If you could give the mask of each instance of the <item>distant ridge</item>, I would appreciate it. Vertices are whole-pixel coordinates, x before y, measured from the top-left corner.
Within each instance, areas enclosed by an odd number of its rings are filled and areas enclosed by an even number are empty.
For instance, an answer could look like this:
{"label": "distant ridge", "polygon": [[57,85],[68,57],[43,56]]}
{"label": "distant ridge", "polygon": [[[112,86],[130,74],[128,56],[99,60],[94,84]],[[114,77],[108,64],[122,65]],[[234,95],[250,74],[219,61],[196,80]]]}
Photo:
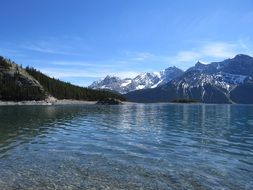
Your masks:
{"label": "distant ridge", "polygon": [[194,66],[190,68],[182,75],[174,79],[167,83],[152,89],[139,90],[127,93],[125,97],[128,101],[141,102],[170,102],[176,100],[185,99],[194,100],[198,102],[209,103],[232,103],[253,104],[253,58],[247,55],[241,54],[237,54],[234,58],[225,60],[220,62],[215,62],[208,64],[202,64],[198,61]]}
{"label": "distant ridge", "polygon": [[116,91],[123,94],[136,90],[152,88],[154,88],[161,85],[166,83],[177,77],[181,76],[184,72],[182,70],[176,67],[170,67],[160,72],[156,72],[148,73],[148,72],[140,74],[133,78],[128,78],[122,79],[118,77],[112,76],[107,76],[102,80],[93,82],[89,87],[89,88],[96,89],[105,89],[109,90]]}

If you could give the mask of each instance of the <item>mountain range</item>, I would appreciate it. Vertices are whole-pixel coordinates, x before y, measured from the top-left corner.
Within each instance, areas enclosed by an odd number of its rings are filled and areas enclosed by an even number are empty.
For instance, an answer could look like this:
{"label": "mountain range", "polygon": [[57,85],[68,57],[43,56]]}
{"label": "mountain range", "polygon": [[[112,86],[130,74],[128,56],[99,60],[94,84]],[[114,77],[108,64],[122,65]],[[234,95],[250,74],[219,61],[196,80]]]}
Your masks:
{"label": "mountain range", "polygon": [[180,69],[176,67],[170,67],[160,72],[156,72],[148,73],[150,72],[143,73],[133,78],[128,78],[122,79],[118,77],[112,76],[107,76],[102,80],[96,81],[92,83],[89,87],[89,88],[96,89],[105,89],[109,90],[116,91],[122,94],[125,94],[132,91],[144,89],[154,88],[162,85],[168,82],[177,77],[181,76],[184,72]]}
{"label": "mountain range", "polygon": [[[184,72],[176,67],[171,67],[161,72],[155,73],[146,73],[139,75],[133,79],[122,79],[115,77],[107,77],[103,80],[98,82],[94,82],[90,87],[95,89],[100,88],[114,90],[124,94],[126,100],[134,102],[169,102],[179,100],[192,100],[205,103],[242,103],[244,104],[253,103],[253,58],[247,55],[239,54],[233,58],[218,62],[213,62],[209,64],[204,64],[198,61],[195,65]],[[169,71],[168,76],[166,71]]]}
{"label": "mountain range", "polygon": [[167,83],[156,88],[130,92],[125,95],[125,97],[128,101],[141,102],[168,102],[182,99],[193,100],[205,103],[242,103],[244,104],[253,103],[253,58],[247,55],[240,54],[233,57],[235,58],[225,60],[220,62],[215,62],[208,64],[203,64],[198,62],[192,67],[185,71],[183,75],[174,79]]}

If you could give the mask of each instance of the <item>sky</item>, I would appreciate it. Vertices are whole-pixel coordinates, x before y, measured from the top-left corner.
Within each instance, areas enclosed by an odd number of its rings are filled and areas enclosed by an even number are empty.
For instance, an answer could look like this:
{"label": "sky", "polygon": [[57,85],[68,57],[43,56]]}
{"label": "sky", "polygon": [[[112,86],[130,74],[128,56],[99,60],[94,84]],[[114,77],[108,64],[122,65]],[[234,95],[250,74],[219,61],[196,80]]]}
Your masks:
{"label": "sky", "polygon": [[122,78],[135,76],[144,72],[160,71],[171,66],[176,66],[184,70],[192,66],[198,61],[205,63],[222,60],[233,57],[237,54],[247,54],[253,56],[253,0],[133,0],[21,0],[0,0],[0,22],[1,26],[0,33],[0,55],[10,59],[24,66],[31,66],[36,68],[50,76],[82,86],[87,86],[94,81],[109,75],[114,75]]}

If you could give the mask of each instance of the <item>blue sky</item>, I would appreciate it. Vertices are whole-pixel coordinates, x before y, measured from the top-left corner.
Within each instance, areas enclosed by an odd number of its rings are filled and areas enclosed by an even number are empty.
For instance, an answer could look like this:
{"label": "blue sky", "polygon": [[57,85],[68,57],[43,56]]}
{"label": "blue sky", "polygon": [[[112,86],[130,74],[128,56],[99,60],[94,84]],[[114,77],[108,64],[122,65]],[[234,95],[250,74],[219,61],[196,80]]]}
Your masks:
{"label": "blue sky", "polygon": [[44,0],[1,0],[0,22],[1,26],[0,35],[0,55],[7,57],[24,66],[29,65],[35,67],[51,76],[83,86],[87,86],[93,81],[104,77],[109,74],[124,77],[132,77],[143,72],[158,71],[174,65],[185,70],[199,60],[205,62],[217,61],[233,57],[237,54],[241,53],[253,55],[253,0],[179,0],[175,1],[165,0]]}

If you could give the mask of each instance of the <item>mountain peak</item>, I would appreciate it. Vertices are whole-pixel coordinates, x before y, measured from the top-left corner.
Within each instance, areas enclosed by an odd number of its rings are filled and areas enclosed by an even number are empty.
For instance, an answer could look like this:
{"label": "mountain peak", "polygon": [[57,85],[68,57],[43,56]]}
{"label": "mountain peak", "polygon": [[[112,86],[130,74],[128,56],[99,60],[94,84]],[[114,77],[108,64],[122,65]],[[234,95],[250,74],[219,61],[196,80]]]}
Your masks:
{"label": "mountain peak", "polygon": [[166,70],[178,70],[179,68],[175,66],[171,66],[165,69]]}
{"label": "mountain peak", "polygon": [[253,59],[253,57],[250,56],[245,54],[238,54],[232,59],[237,59],[235,60],[240,59]]}
{"label": "mountain peak", "polygon": [[118,78],[118,77],[111,75],[107,75],[105,78],[105,79]]}
{"label": "mountain peak", "polygon": [[197,66],[204,66],[205,64],[199,61],[194,65]]}

